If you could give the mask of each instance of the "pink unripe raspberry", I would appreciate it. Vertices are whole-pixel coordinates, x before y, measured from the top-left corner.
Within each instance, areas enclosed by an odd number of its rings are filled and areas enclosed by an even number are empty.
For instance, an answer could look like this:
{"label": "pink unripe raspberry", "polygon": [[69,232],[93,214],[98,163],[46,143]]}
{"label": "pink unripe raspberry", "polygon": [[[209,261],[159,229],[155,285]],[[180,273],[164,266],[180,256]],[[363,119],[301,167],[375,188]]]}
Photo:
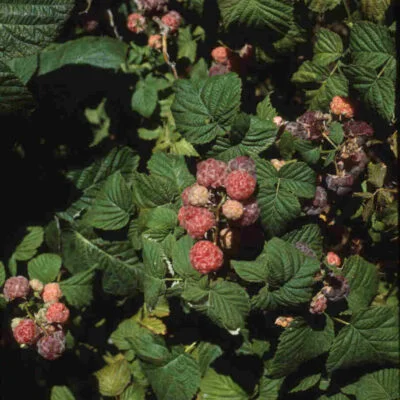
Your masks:
{"label": "pink unripe raspberry", "polygon": [[256,166],[254,160],[247,156],[239,156],[229,161],[228,166],[228,172],[237,171],[244,171],[248,173],[255,178],[256,178]]}
{"label": "pink unripe raspberry", "polygon": [[260,211],[257,200],[255,198],[251,198],[243,202],[243,214],[241,218],[236,221],[235,220],[236,225],[242,226],[243,227],[253,225],[257,220],[260,214]]}
{"label": "pink unripe raspberry", "polygon": [[170,28],[172,34],[178,30],[182,19],[180,14],[176,11],[169,11],[168,13],[164,15],[161,19],[162,22]]}
{"label": "pink unripe raspberry", "polygon": [[243,205],[239,202],[235,200],[229,200],[229,199],[223,204],[222,208],[222,212],[225,217],[231,220],[238,220],[243,214],[244,210]]}
{"label": "pink unripe raspberry", "polygon": [[249,198],[253,194],[256,187],[256,179],[247,172],[237,170],[239,171],[233,171],[228,174],[225,180],[225,186],[228,196],[235,200],[245,200]]}
{"label": "pink unripe raspberry", "polygon": [[43,301],[46,303],[58,302],[58,301],[62,296],[63,294],[59,284],[57,283],[49,283],[44,286],[44,289],[42,295]]}
{"label": "pink unripe raspberry", "polygon": [[52,304],[51,304],[46,313],[46,318],[49,323],[57,323],[64,324],[68,320],[70,312],[68,308],[62,303],[54,303]]}
{"label": "pink unripe raspberry", "polygon": [[38,353],[44,358],[48,360],[54,360],[60,357],[65,350],[65,334],[61,329],[49,335],[44,336],[38,341],[37,346]]}
{"label": "pink unripe raspberry", "polygon": [[283,123],[284,122],[282,117],[278,116],[277,116],[273,118],[273,121],[276,126],[280,127]]}
{"label": "pink unripe raspberry", "polygon": [[189,235],[194,238],[199,239],[203,237],[207,231],[214,227],[216,223],[215,218],[212,212],[205,208],[190,206],[184,206],[179,210],[178,215],[178,219],[181,226],[186,229]]}
{"label": "pink unripe raspberry", "polygon": [[209,241],[203,240],[194,244],[189,253],[191,263],[194,269],[198,271],[203,274],[218,270],[222,266],[223,262],[223,253],[220,248],[211,242]]}
{"label": "pink unripe raspberry", "polygon": [[140,14],[136,13],[133,13],[128,16],[127,23],[127,27],[130,31],[134,33],[138,33],[143,32],[146,28],[146,21],[145,17]]}
{"label": "pink unripe raspberry", "polygon": [[226,64],[231,56],[232,54],[231,50],[225,47],[221,46],[214,48],[211,53],[211,55],[214,61],[221,64]]}
{"label": "pink unripe raspberry", "polygon": [[332,100],[330,104],[330,110],[333,114],[337,115],[341,115],[347,118],[352,118],[354,115],[354,109],[350,102],[348,98],[343,97],[339,96],[335,96]]}
{"label": "pink unripe raspberry", "polygon": [[220,161],[211,158],[206,160],[202,161],[197,164],[197,172],[196,176],[198,184],[207,187],[217,188],[218,187],[223,186],[224,182],[227,172],[227,164],[221,161]]}
{"label": "pink unripe raspberry", "polygon": [[271,163],[278,172],[286,163],[285,160],[271,159]]}
{"label": "pink unripe raspberry", "polygon": [[190,205],[197,206],[203,206],[207,204],[209,198],[209,194],[208,189],[204,186],[200,185],[196,183],[191,188],[188,194],[188,201]]}
{"label": "pink unripe raspberry", "polygon": [[310,305],[309,312],[312,314],[323,314],[327,307],[327,299],[322,293],[318,293],[312,300],[311,304]]}
{"label": "pink unripe raspberry", "polygon": [[23,276],[17,276],[15,277],[11,277],[7,279],[4,285],[3,292],[4,296],[7,301],[11,301],[17,298],[23,298],[27,297],[30,291],[30,287],[28,279]]}
{"label": "pink unripe raspberry", "polygon": [[14,329],[13,327],[13,335],[16,341],[20,344],[33,344],[36,340],[39,333],[38,328],[33,320],[29,319],[22,319]]}
{"label": "pink unripe raspberry", "polygon": [[340,267],[341,263],[341,259],[340,258],[336,253],[332,252],[328,252],[326,257],[326,261],[329,265],[333,266]]}
{"label": "pink unripe raspberry", "polygon": [[148,46],[151,48],[158,50],[162,48],[162,39],[161,35],[157,34],[153,35],[150,35],[148,41]]}
{"label": "pink unripe raspberry", "polygon": [[40,293],[43,291],[44,286],[43,284],[40,280],[36,279],[33,279],[29,281],[30,287],[31,287],[33,291]]}

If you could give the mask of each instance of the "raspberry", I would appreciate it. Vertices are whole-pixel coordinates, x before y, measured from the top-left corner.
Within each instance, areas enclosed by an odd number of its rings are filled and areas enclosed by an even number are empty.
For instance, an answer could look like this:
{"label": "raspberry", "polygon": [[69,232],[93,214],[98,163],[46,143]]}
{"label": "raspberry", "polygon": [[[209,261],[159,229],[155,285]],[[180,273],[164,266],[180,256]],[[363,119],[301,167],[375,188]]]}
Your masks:
{"label": "raspberry", "polygon": [[184,206],[190,205],[189,204],[189,198],[188,200],[190,189],[191,191],[192,186],[188,186],[190,187],[185,188],[181,195],[182,202]]}
{"label": "raspberry", "polygon": [[42,282],[37,279],[33,279],[29,281],[30,287],[31,287],[33,291],[40,293],[43,291],[44,286]]}
{"label": "raspberry", "polygon": [[231,56],[232,54],[231,50],[225,47],[221,46],[214,48],[211,53],[211,55],[213,59],[216,63],[222,64],[226,64]]}
{"label": "raspberry", "polygon": [[203,237],[208,230],[215,226],[216,222],[214,216],[210,211],[205,208],[190,206],[184,206],[179,210],[178,217],[179,222],[182,227],[187,230],[188,233],[191,237],[199,239]]}
{"label": "raspberry", "polygon": [[231,220],[236,220],[240,218],[243,214],[244,210],[243,205],[239,202],[235,200],[228,200],[223,204],[222,209],[222,211],[225,217]]}
{"label": "raspberry", "polygon": [[287,131],[294,137],[296,137],[300,139],[306,140],[310,139],[309,134],[303,124],[302,124],[298,122],[287,122],[285,126],[285,131]]}
{"label": "raspberry", "polygon": [[48,360],[54,360],[60,357],[65,350],[65,335],[62,330],[58,330],[50,335],[44,336],[38,341],[37,346],[38,353],[44,358]]}
{"label": "raspberry", "polygon": [[256,182],[255,178],[245,171],[236,170],[229,173],[224,181],[227,193],[232,199],[237,200],[245,200],[249,198],[253,194],[256,187]]}
{"label": "raspberry", "polygon": [[273,120],[274,124],[278,127],[280,127],[283,123],[284,122],[282,117],[278,116],[274,117]]}
{"label": "raspberry", "polygon": [[271,159],[271,163],[278,172],[286,163],[285,160]]}
{"label": "raspberry", "polygon": [[46,313],[46,318],[49,323],[58,323],[62,324],[66,322],[68,320],[70,312],[68,308],[62,303],[55,303],[51,304]]}
{"label": "raspberry", "polygon": [[318,293],[312,300],[311,304],[310,305],[309,312],[313,314],[323,314],[327,307],[327,299],[322,293]]}
{"label": "raspberry", "polygon": [[325,179],[328,190],[329,189],[334,191],[340,196],[347,194],[352,191],[351,190],[352,186],[354,183],[354,179],[352,175],[347,174],[343,176],[334,175],[328,174]]}
{"label": "raspberry", "polygon": [[198,271],[203,274],[218,270],[222,266],[223,262],[223,253],[220,248],[211,242],[209,241],[203,240],[194,244],[189,253],[191,263],[194,269]]}
{"label": "raspberry", "polygon": [[50,303],[57,302],[61,298],[63,294],[60,287],[58,283],[49,283],[44,286],[44,288],[42,296],[44,302],[46,303]]}
{"label": "raspberry", "polygon": [[168,13],[164,15],[161,19],[162,22],[170,28],[171,33],[173,33],[177,31],[181,23],[181,16],[178,12],[174,11],[169,11]]}
{"label": "raspberry", "polygon": [[157,34],[155,35],[150,35],[148,41],[148,46],[151,48],[158,50],[162,48],[162,39],[161,35]]}
{"label": "raspberry", "polygon": [[348,98],[343,97],[339,96],[335,96],[332,100],[330,104],[330,110],[333,114],[343,116],[347,118],[352,118],[354,115],[354,109],[350,102]]}
{"label": "raspberry", "polygon": [[17,298],[25,298],[29,294],[30,288],[29,281],[23,276],[15,276],[17,277],[12,277],[6,280],[3,290],[4,296],[7,301],[11,301]]}
{"label": "raspberry", "polygon": [[343,125],[344,133],[348,136],[372,136],[374,132],[373,128],[367,123],[363,121],[357,121],[352,120],[345,122]]}
{"label": "raspberry", "polygon": [[319,111],[308,111],[298,118],[297,117],[297,122],[303,125],[307,133],[308,138],[312,140],[321,139],[322,134],[325,130],[325,121],[328,121],[330,118],[329,114],[324,114]]}
{"label": "raspberry", "polygon": [[336,253],[332,252],[328,252],[326,258],[327,264],[333,266],[340,267],[341,263],[341,259],[340,258]]}
{"label": "raspberry", "polygon": [[140,14],[136,13],[133,13],[128,16],[127,23],[127,27],[130,31],[134,33],[138,33],[143,32],[146,28],[146,21],[145,17]]}
{"label": "raspberry", "polygon": [[220,247],[224,250],[229,252],[230,253],[235,253],[239,251],[240,245],[240,230],[236,228],[232,228],[228,227],[230,228],[225,228],[221,230],[219,235]]}
{"label": "raspberry", "polygon": [[188,201],[190,205],[197,206],[203,206],[207,204],[209,198],[209,194],[208,189],[204,186],[200,185],[196,183],[196,184],[192,185],[189,192],[188,193]]}
{"label": "raspberry", "polygon": [[203,185],[201,186],[216,188],[223,185],[227,172],[227,167],[226,163],[211,158],[197,163],[197,174],[196,176],[198,184]]}
{"label": "raspberry", "polygon": [[331,276],[327,278],[329,285],[324,287],[321,291],[324,296],[330,301],[335,302],[343,299],[349,295],[350,289],[348,282],[345,277],[341,276],[335,276],[331,275]]}
{"label": "raspberry", "polygon": [[254,160],[247,156],[239,156],[229,161],[228,166],[228,172],[237,171],[244,171],[248,173],[255,178],[256,178],[256,166]]}
{"label": "raspberry", "polygon": [[209,70],[208,75],[210,77],[217,75],[223,75],[231,71],[230,66],[231,65],[220,64],[216,64],[212,66],[211,66]]}
{"label": "raspberry", "polygon": [[328,198],[326,190],[321,186],[317,186],[314,198],[310,204],[304,208],[304,212],[305,211],[307,215],[317,215],[321,214],[328,204]]}
{"label": "raspberry", "polygon": [[252,225],[256,222],[260,214],[260,210],[256,199],[252,198],[250,199],[249,199],[243,203],[243,214],[241,218],[235,222],[239,225],[243,227]]}
{"label": "raspberry", "polygon": [[293,317],[289,316],[279,316],[275,321],[275,325],[285,328],[289,326],[290,326],[290,324],[294,319]]}
{"label": "raspberry", "polygon": [[39,330],[34,321],[30,319],[22,319],[14,329],[13,327],[13,335],[16,341],[20,344],[33,344],[36,340],[39,334]]}
{"label": "raspberry", "polygon": [[137,6],[139,11],[142,11],[146,13],[151,13],[164,12],[167,10],[167,6],[168,0],[134,0]]}

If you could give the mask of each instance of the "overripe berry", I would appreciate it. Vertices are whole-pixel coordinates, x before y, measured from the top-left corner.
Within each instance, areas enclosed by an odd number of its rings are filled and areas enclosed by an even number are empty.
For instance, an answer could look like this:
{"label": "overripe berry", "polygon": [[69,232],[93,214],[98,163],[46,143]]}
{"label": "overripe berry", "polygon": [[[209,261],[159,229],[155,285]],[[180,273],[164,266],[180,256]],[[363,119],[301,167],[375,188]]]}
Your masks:
{"label": "overripe berry", "polygon": [[59,284],[57,283],[49,283],[44,286],[44,289],[42,295],[43,300],[45,303],[56,302],[61,298],[63,294]]}
{"label": "overripe berry", "polygon": [[227,172],[227,164],[221,161],[210,158],[209,159],[202,161],[197,164],[197,172],[196,176],[198,185],[199,184],[206,187],[218,188],[217,187],[223,186],[224,182]]}
{"label": "overripe berry", "polygon": [[7,301],[11,301],[17,298],[23,298],[27,297],[30,291],[30,287],[28,279],[23,276],[12,277],[7,279],[4,285],[3,292],[4,296]]}
{"label": "overripe berry", "polygon": [[328,264],[329,265],[333,266],[340,267],[341,263],[341,259],[340,258],[336,253],[332,252],[328,252],[326,257],[326,261]]}
{"label": "overripe berry", "polygon": [[144,16],[140,14],[136,13],[133,13],[128,16],[127,23],[127,29],[134,33],[139,33],[143,32],[146,28],[146,20]]}
{"label": "overripe berry", "polygon": [[352,175],[348,174],[341,176],[328,174],[325,179],[326,184],[328,189],[334,191],[340,196],[350,193],[352,189],[352,187],[354,183],[354,179]]}
{"label": "overripe berry", "polygon": [[40,280],[36,279],[33,279],[29,281],[29,284],[33,291],[40,293],[43,291],[44,286],[42,282]]}
{"label": "overripe berry", "polygon": [[44,358],[48,360],[54,360],[58,358],[62,355],[65,350],[65,344],[66,342],[64,333],[61,329],[49,335],[46,335],[39,339],[37,346],[38,353]]}
{"label": "overripe berry", "polygon": [[246,171],[233,171],[228,174],[224,182],[225,186],[228,196],[235,200],[245,200],[249,198],[254,192],[256,187],[256,179]]}
{"label": "overripe berry", "polygon": [[239,156],[229,161],[228,166],[228,172],[237,171],[244,171],[248,173],[255,178],[256,178],[256,167],[255,163],[253,159],[247,156]]}
{"label": "overripe berry", "polygon": [[293,317],[289,316],[279,316],[275,321],[275,325],[285,328],[287,328],[291,323],[294,319]]}
{"label": "overripe berry", "polygon": [[234,222],[238,225],[244,227],[250,226],[256,222],[260,214],[260,211],[257,200],[254,198],[250,198],[242,203],[243,205],[243,214],[241,218]]}
{"label": "overripe berry", "polygon": [[229,199],[223,204],[222,208],[222,212],[225,217],[230,220],[238,220],[243,214],[244,210],[243,205],[239,202],[235,200],[229,200]]}
{"label": "overripe berry", "polygon": [[328,204],[328,196],[326,190],[321,186],[317,186],[316,189],[314,199],[308,205],[304,207],[304,210],[307,215],[318,215],[322,213],[327,206]]}
{"label": "overripe berry", "polygon": [[20,344],[33,344],[36,340],[39,334],[39,330],[37,326],[33,320],[29,319],[22,319],[13,329],[13,335],[16,341]]}
{"label": "overripe berry", "polygon": [[215,62],[220,64],[224,64],[228,63],[228,61],[232,54],[232,51],[228,48],[221,46],[214,48],[211,53],[211,56]]}
{"label": "overripe berry", "polygon": [[352,118],[354,115],[354,109],[348,98],[343,97],[339,96],[335,96],[332,100],[330,104],[330,111],[334,114],[339,116],[343,116],[347,118]]}
{"label": "overripe berry", "polygon": [[196,183],[190,187],[190,191],[188,193],[188,201],[190,205],[197,206],[202,206],[206,205],[209,199],[209,194],[208,189],[204,186],[203,186]]}
{"label": "overripe berry", "polygon": [[305,128],[304,125],[298,122],[289,122],[285,124],[285,131],[289,132],[293,137],[296,137],[300,139],[306,140],[310,139],[309,134]]}
{"label": "overripe berry", "polygon": [[223,262],[223,253],[220,248],[211,242],[209,241],[203,240],[194,244],[189,253],[191,263],[194,269],[198,271],[203,274],[218,270],[222,266]]}
{"label": "overripe berry", "polygon": [[319,111],[308,111],[298,118],[297,117],[297,122],[303,125],[307,133],[308,138],[312,140],[316,140],[321,138],[322,134],[325,130],[325,122],[328,121],[330,116],[323,113]]}
{"label": "overripe berry", "polygon": [[145,13],[156,13],[165,12],[167,9],[168,0],[134,0],[136,4],[139,11],[143,11]]}
{"label": "overripe berry", "polygon": [[161,35],[157,34],[153,35],[150,35],[148,39],[148,46],[151,48],[158,50],[162,48],[162,39]]}
{"label": "overripe berry", "polygon": [[177,31],[181,23],[182,18],[180,14],[176,11],[170,11],[161,18],[162,22],[170,28],[171,33],[173,33]]}
{"label": "overripe berry", "polygon": [[365,121],[361,121],[349,120],[350,121],[346,121],[343,125],[343,129],[346,136],[354,137],[359,136],[365,136],[369,137],[373,135],[374,131],[372,127],[366,122]]}
{"label": "overripe berry", "polygon": [[309,312],[312,314],[323,314],[327,307],[327,299],[322,293],[318,293],[312,300],[310,305]]}
{"label": "overripe berry", "polygon": [[327,280],[329,285],[324,287],[321,291],[324,296],[330,301],[335,302],[343,299],[347,297],[350,291],[350,287],[347,279],[343,276],[335,276],[331,275]]}
{"label": "overripe berry", "polygon": [[70,312],[68,308],[62,303],[57,302],[59,303],[55,303],[51,304],[47,310],[46,314],[46,318],[47,322],[52,323],[58,323],[62,324],[66,323],[69,317]]}
{"label": "overripe berry", "polygon": [[194,238],[199,239],[203,237],[207,231],[214,227],[216,223],[215,219],[214,214],[205,208],[199,207],[189,206],[181,207],[178,213],[178,219],[181,226],[186,229],[189,235]]}

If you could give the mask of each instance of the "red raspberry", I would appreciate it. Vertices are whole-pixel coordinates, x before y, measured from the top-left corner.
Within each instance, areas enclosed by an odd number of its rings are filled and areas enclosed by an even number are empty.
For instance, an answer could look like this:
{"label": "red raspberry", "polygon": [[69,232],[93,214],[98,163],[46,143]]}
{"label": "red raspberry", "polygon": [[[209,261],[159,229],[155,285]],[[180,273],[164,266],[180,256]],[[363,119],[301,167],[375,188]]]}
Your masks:
{"label": "red raspberry", "polygon": [[7,279],[4,285],[3,292],[4,296],[7,301],[11,301],[17,298],[23,298],[27,297],[30,291],[30,287],[28,279],[23,276],[10,277],[12,278]]}
{"label": "red raspberry", "polygon": [[187,230],[188,233],[191,237],[199,239],[203,237],[208,230],[215,226],[216,222],[213,213],[205,208],[190,206],[184,206],[179,210],[178,217],[179,222],[182,227]]}
{"label": "red raspberry", "polygon": [[283,118],[281,116],[277,116],[273,118],[273,120],[274,124],[278,127],[280,127],[284,122]]}
{"label": "red raspberry", "polygon": [[328,264],[333,266],[340,267],[341,263],[341,259],[340,258],[336,253],[332,252],[328,252],[326,258],[326,260]]}
{"label": "red raspberry", "polygon": [[225,217],[231,220],[235,220],[239,219],[243,215],[244,209],[242,203],[239,202],[235,200],[228,200],[223,204],[222,208],[222,211]]}
{"label": "red raspberry", "polygon": [[228,172],[237,171],[244,171],[248,173],[255,178],[256,178],[256,166],[254,160],[247,156],[239,156],[229,161],[228,166]]}
{"label": "red raspberry", "polygon": [[127,23],[127,27],[130,31],[134,33],[138,33],[143,32],[146,28],[146,21],[145,17],[140,14],[136,13],[133,13],[128,16]]}
{"label": "red raspberry", "polygon": [[150,35],[148,41],[148,46],[151,48],[158,50],[162,48],[162,39],[161,35],[157,34],[155,35]]}
{"label": "red raspberry", "polygon": [[327,299],[322,293],[318,293],[312,300],[309,311],[312,314],[323,314],[327,307]]}
{"label": "red raspberry", "polygon": [[63,294],[60,287],[58,283],[49,283],[44,286],[44,288],[42,296],[44,302],[46,303],[50,303],[57,302],[61,298]]}
{"label": "red raspberry", "polygon": [[343,115],[344,117],[351,118],[354,116],[354,109],[350,102],[348,98],[337,96],[335,96],[332,100],[330,104],[330,110],[333,114],[338,115]]}
{"label": "red raspberry", "polygon": [[62,303],[54,303],[52,304],[51,304],[46,313],[46,318],[49,323],[58,323],[63,324],[68,320],[70,312],[68,308]]}
{"label": "red raspberry", "polygon": [[181,23],[181,16],[178,12],[174,11],[170,11],[161,18],[161,21],[170,28],[171,33],[173,33],[177,31]]}
{"label": "red raspberry", "polygon": [[224,181],[225,185],[228,196],[235,200],[245,200],[249,198],[253,194],[256,187],[256,179],[247,172],[243,171],[236,170],[229,173]]}
{"label": "red raspberry", "polygon": [[241,218],[239,220],[235,221],[235,223],[243,227],[252,225],[256,222],[260,214],[260,210],[256,199],[252,198],[250,199],[249,199],[243,203],[243,214]]}
{"label": "red raspberry", "polygon": [[13,330],[13,335],[16,341],[20,344],[33,344],[36,340],[39,334],[39,330],[34,321],[30,319],[22,319],[18,324]]}
{"label": "red raspberry", "polygon": [[134,0],[138,8],[138,10],[148,13],[164,12],[167,10],[167,6],[168,0]]}
{"label": "red raspberry", "polygon": [[190,190],[188,194],[188,201],[190,205],[197,206],[203,206],[207,204],[209,198],[209,194],[208,189],[204,186],[194,183],[196,184],[192,185]]}
{"label": "red raspberry", "polygon": [[232,54],[231,50],[225,47],[221,46],[214,48],[211,53],[211,55],[214,61],[221,64],[226,64],[231,56]]}
{"label": "red raspberry", "polygon": [[203,185],[201,186],[216,188],[223,185],[227,172],[227,164],[221,161],[210,158],[197,164],[197,174],[196,176],[198,184]]}
{"label": "red raspberry", "polygon": [[198,271],[203,274],[218,270],[222,266],[223,262],[223,253],[220,248],[211,242],[209,241],[203,240],[194,244],[189,253],[191,263],[194,269]]}
{"label": "red raspberry", "polygon": [[38,341],[37,346],[38,353],[44,358],[48,360],[54,360],[60,357],[65,350],[65,335],[62,330],[58,330],[50,335],[44,336]]}

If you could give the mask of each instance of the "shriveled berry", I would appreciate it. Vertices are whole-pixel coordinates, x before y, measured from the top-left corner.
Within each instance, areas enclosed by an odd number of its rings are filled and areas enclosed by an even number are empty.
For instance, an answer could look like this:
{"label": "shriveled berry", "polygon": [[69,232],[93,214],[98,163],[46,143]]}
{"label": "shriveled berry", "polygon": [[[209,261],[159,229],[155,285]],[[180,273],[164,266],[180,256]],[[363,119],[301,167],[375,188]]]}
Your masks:
{"label": "shriveled berry", "polygon": [[348,174],[342,176],[327,174],[325,181],[328,189],[335,191],[339,196],[341,196],[350,193],[352,189],[352,187],[354,183],[354,178],[352,175]]}
{"label": "shriveled berry", "polygon": [[167,9],[168,0],[134,0],[137,6],[139,11],[142,11],[149,14],[154,13],[165,12]]}
{"label": "shriveled berry", "polygon": [[190,205],[197,206],[202,206],[206,205],[209,199],[209,194],[208,189],[204,186],[194,183],[196,184],[192,185],[190,190],[188,194],[188,201]]}
{"label": "shriveled berry", "polygon": [[178,30],[182,19],[180,14],[176,11],[169,11],[168,13],[164,15],[161,19],[162,22],[170,28],[172,34]]}
{"label": "shriveled berry", "polygon": [[237,171],[244,171],[248,173],[255,178],[256,178],[256,167],[255,163],[253,159],[247,156],[239,156],[229,161],[228,166],[228,172]]}
{"label": "shriveled berry", "polygon": [[70,312],[68,308],[62,303],[57,302],[59,303],[55,303],[51,304],[46,313],[46,318],[49,323],[58,323],[62,324],[66,323],[69,317]]}
{"label": "shriveled berry", "polygon": [[136,13],[133,13],[128,16],[127,23],[127,27],[130,31],[134,33],[138,33],[143,32],[146,28],[146,20],[144,16],[140,14]]}
{"label": "shriveled berry", "polygon": [[216,159],[209,158],[209,159],[202,161],[197,164],[197,172],[196,176],[198,185],[199,184],[206,187],[218,188],[217,187],[223,186],[224,182],[227,172],[227,164],[222,161],[214,160]]}
{"label": "shriveled berry", "polygon": [[326,298],[330,301],[335,302],[343,299],[347,297],[350,292],[350,288],[349,284],[347,280],[344,276],[335,276],[331,275],[327,280],[329,284],[320,290]]}
{"label": "shriveled berry", "polygon": [[157,34],[153,35],[150,35],[148,39],[148,46],[151,48],[158,50],[162,48],[162,39],[161,35]]}
{"label": "shriveled berry", "polygon": [[243,205],[243,214],[241,218],[234,222],[243,227],[249,226],[255,223],[257,220],[260,214],[260,208],[259,208],[257,200],[254,198],[250,198],[242,203]]}
{"label": "shriveled berry", "polygon": [[310,305],[309,312],[312,314],[323,314],[327,307],[327,298],[322,293],[318,293],[312,300]]}
{"label": "shriveled berry", "polygon": [[44,289],[42,295],[43,300],[45,303],[56,302],[61,298],[63,294],[59,284],[57,283],[49,283],[44,286]]}
{"label": "shriveled berry", "polygon": [[333,266],[340,267],[341,263],[341,259],[340,258],[336,253],[332,252],[328,252],[326,257],[326,261],[328,264],[329,265]]}
{"label": "shriveled berry", "polygon": [[17,298],[23,298],[27,297],[30,291],[30,287],[28,279],[23,276],[17,276],[15,277],[11,277],[7,279],[4,285],[3,292],[4,296],[7,301],[11,301]]}
{"label": "shriveled berry", "polygon": [[222,208],[222,212],[225,217],[230,220],[238,220],[243,215],[244,209],[243,204],[235,200],[229,200],[229,199],[223,204]]}
{"label": "shriveled berry", "polygon": [[372,127],[366,122],[365,121],[361,121],[349,120],[351,121],[346,121],[343,125],[344,132],[346,136],[350,136],[354,137],[359,136],[366,136],[368,137],[373,135],[374,131]]}
{"label": "shriveled berry", "polygon": [[194,244],[189,253],[191,263],[194,269],[198,271],[203,274],[218,270],[222,266],[223,262],[223,253],[220,248],[211,242],[209,241],[203,240]]}
{"label": "shriveled berry", "polygon": [[332,100],[330,104],[330,110],[332,114],[339,115],[343,116],[347,118],[352,118],[354,115],[354,109],[348,98],[343,97],[339,96],[335,96]]}
{"label": "shriveled berry", "polygon": [[192,206],[185,206],[181,207],[178,213],[178,219],[180,224],[183,228],[187,230],[188,234],[192,237],[198,239],[202,238],[208,230],[215,226],[216,222],[213,213],[205,208]]}
{"label": "shriveled berry", "polygon": [[37,346],[38,353],[44,358],[48,360],[54,360],[58,358],[62,355],[65,350],[65,343],[66,345],[65,334],[61,329],[49,335],[46,335],[39,339]]}
{"label": "shriveled berry", "polygon": [[253,194],[256,187],[256,179],[247,172],[243,171],[231,171],[227,176],[225,180],[225,186],[228,196],[235,200],[245,200],[249,198]]}
{"label": "shriveled berry", "polygon": [[314,198],[304,209],[307,215],[316,215],[321,214],[328,204],[328,196],[326,190],[321,186],[317,186]]}
{"label": "shriveled berry", "polygon": [[324,114],[319,111],[307,111],[297,119],[297,122],[303,125],[303,126],[307,132],[308,138],[312,140],[320,139],[322,136],[322,134],[325,130],[325,122],[329,120],[330,116],[329,114]]}
{"label": "shriveled berry", "polygon": [[29,281],[29,284],[33,291],[40,293],[43,291],[44,285],[40,280],[36,279],[33,279]]}
{"label": "shriveled berry", "polygon": [[16,341],[20,344],[33,344],[36,340],[39,334],[39,330],[37,326],[33,320],[29,319],[22,319],[13,330],[13,335]]}
{"label": "shriveled berry", "polygon": [[211,56],[215,62],[222,64],[226,64],[231,56],[232,52],[230,49],[222,46],[221,46],[214,48],[211,53]]}
{"label": "shriveled berry", "polygon": [[304,125],[298,122],[289,122],[285,124],[285,131],[287,131],[294,137],[305,140],[309,140],[310,138],[309,134],[307,130],[304,126]]}

